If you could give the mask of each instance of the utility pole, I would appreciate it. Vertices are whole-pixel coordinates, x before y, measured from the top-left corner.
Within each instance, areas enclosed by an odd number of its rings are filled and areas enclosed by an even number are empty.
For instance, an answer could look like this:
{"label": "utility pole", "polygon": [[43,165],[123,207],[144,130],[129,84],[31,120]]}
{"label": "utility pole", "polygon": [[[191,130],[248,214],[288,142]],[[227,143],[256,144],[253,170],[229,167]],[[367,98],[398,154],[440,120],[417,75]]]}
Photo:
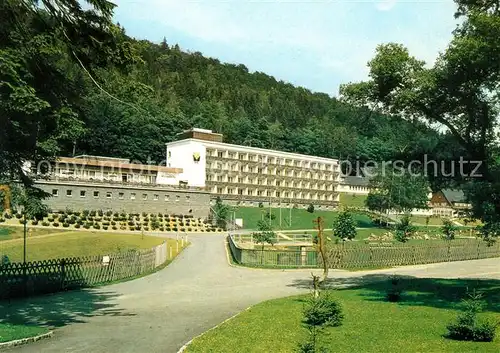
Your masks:
{"label": "utility pole", "polygon": [[329,266],[328,261],[327,263],[327,258],[325,246],[325,241],[323,232],[324,226],[324,222],[322,217],[318,217],[312,222],[316,224],[316,228],[318,231],[318,243],[319,251],[323,261],[323,282],[328,278]]}
{"label": "utility pole", "polygon": [[23,210],[23,216],[24,222],[23,226],[24,228],[23,241],[23,261],[24,269],[26,266],[26,254],[27,236],[27,227],[26,212],[24,208]]}

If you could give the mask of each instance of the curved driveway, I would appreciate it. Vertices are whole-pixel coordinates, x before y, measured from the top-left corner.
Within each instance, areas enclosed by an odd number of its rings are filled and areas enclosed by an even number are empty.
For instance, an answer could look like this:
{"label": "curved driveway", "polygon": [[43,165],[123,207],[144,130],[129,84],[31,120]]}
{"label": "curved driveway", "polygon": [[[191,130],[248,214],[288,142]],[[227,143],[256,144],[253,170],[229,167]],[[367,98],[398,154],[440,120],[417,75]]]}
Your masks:
{"label": "curved driveway", "polygon": [[[144,278],[95,289],[63,293],[15,302],[10,309],[11,318],[21,320],[29,318],[34,322],[45,322],[59,327],[52,338],[29,345],[11,349],[12,352],[107,352],[162,352],[166,353],[175,352],[187,341],[247,307],[263,300],[306,292],[311,270],[264,270],[233,267],[228,264],[225,248],[225,237],[218,235],[197,235],[190,238],[192,245],[179,255],[177,259],[163,270]],[[358,277],[369,274],[403,274],[422,277],[457,278],[500,278],[500,258],[474,261],[415,266],[386,270],[357,272],[331,271],[329,276],[336,279]]]}

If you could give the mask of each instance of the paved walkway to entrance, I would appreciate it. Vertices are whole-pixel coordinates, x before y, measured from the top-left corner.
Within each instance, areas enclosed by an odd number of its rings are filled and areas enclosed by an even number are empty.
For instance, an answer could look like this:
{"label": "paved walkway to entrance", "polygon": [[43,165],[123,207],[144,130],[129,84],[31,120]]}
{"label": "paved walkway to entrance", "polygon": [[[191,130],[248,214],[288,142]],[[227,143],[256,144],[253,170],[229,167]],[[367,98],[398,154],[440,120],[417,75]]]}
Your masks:
{"label": "paved walkway to entrance", "polygon": [[[105,352],[161,352],[166,353],[175,352],[187,341],[247,307],[264,300],[307,292],[311,270],[264,270],[233,267],[228,264],[225,249],[225,238],[220,235],[198,235],[190,237],[192,245],[164,270],[143,278],[96,289],[69,292],[15,302],[10,309],[11,319],[24,320],[28,318],[58,326],[53,338],[22,347],[13,348],[11,352],[90,352],[94,353]],[[422,277],[451,278],[491,278],[500,279],[500,258],[474,261],[415,266],[394,269],[362,272],[330,271],[330,277],[336,279],[354,278],[370,274],[401,274]],[[4,315],[5,308],[0,308],[0,318]]]}

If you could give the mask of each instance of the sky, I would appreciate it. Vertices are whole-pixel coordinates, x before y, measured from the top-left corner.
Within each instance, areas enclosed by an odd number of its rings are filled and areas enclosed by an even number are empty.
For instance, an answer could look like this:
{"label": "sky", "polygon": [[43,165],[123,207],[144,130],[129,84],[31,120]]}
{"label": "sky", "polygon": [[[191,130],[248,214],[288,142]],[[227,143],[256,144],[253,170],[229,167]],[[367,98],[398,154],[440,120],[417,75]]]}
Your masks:
{"label": "sky", "polygon": [[140,39],[146,39],[158,43],[165,37],[170,45],[179,44],[181,49],[193,52],[198,51],[207,56],[216,58],[223,62],[243,64],[251,71],[260,71],[273,76],[277,79],[307,88],[313,91],[337,95],[339,84],[364,80],[368,77],[367,62],[374,56],[376,45],[389,42],[397,42],[406,45],[414,56],[431,64],[450,41],[456,21],[453,17],[456,5],[450,0],[246,0],[113,0],[118,6],[115,10],[115,20],[124,27],[128,35]]}

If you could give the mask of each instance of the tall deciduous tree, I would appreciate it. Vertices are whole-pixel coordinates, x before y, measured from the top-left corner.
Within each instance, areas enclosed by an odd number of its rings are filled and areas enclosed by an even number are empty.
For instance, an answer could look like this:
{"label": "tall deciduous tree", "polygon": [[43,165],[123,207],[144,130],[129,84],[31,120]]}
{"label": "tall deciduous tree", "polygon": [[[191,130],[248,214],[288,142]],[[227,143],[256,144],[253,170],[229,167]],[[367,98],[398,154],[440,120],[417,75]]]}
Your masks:
{"label": "tall deciduous tree", "polygon": [[429,188],[427,180],[423,176],[406,173],[398,173],[391,170],[378,173],[375,177],[370,180],[370,184],[371,190],[365,202],[366,205],[370,210],[382,213],[389,210],[393,210],[399,213],[407,213],[414,209],[423,209],[427,208],[428,196]]}
{"label": "tall deciduous tree", "polygon": [[25,184],[31,183],[22,168],[24,161],[50,158],[59,153],[65,144],[71,144],[85,132],[84,125],[79,116],[79,102],[85,91],[85,77],[95,67],[113,64],[125,64],[127,47],[121,47],[115,39],[114,31],[116,27],[112,24],[112,11],[115,5],[105,0],[89,0],[89,8],[83,9],[79,0],[43,0],[41,1],[3,1],[0,5],[2,16],[0,28],[0,114],[2,121],[0,132],[0,176],[9,179],[20,177]]}
{"label": "tall deciduous tree", "polygon": [[500,166],[498,162],[498,145],[495,133],[500,106],[500,23],[498,1],[468,0],[456,0],[458,6],[457,17],[461,17],[462,21],[454,32],[453,38],[447,49],[440,55],[433,66],[429,68],[421,61],[410,55],[407,49],[401,45],[392,43],[381,45],[377,48],[375,57],[369,62],[370,80],[366,82],[346,84],[340,87],[342,100],[358,106],[364,106],[412,121],[423,121],[446,128],[465,151],[463,157],[467,160],[480,161],[479,178],[471,178],[470,174],[461,181],[468,182],[474,179],[472,185],[467,188],[467,195],[473,203],[474,215],[491,224],[488,228],[498,235],[496,224],[500,222]]}
{"label": "tall deciduous tree", "polygon": [[345,210],[340,212],[336,219],[334,220],[333,227],[333,235],[339,238],[344,241],[347,240],[351,240],[355,238],[356,234],[356,228],[354,220],[350,212]]}

